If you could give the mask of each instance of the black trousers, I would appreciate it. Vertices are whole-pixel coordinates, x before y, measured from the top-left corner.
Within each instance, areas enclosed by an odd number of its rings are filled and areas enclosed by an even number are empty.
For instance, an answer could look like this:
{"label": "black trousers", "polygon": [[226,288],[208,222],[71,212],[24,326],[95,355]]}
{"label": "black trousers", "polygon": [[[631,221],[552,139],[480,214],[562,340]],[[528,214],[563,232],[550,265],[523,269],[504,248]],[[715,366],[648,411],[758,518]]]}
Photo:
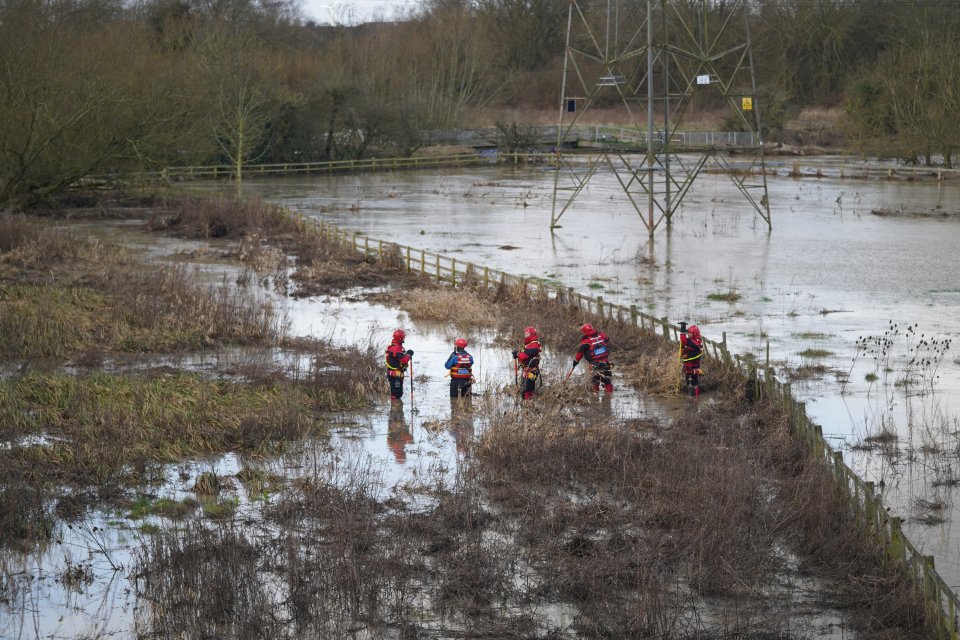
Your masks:
{"label": "black trousers", "polygon": [[612,383],[612,369],[610,363],[606,361],[591,363],[592,369],[592,383],[596,385],[599,384],[608,385]]}
{"label": "black trousers", "polygon": [[400,398],[403,396],[404,377],[397,377],[388,375],[387,377],[390,388],[391,397]]}
{"label": "black trousers", "polygon": [[451,378],[450,387],[450,398],[464,397],[470,394],[472,386],[470,378]]}

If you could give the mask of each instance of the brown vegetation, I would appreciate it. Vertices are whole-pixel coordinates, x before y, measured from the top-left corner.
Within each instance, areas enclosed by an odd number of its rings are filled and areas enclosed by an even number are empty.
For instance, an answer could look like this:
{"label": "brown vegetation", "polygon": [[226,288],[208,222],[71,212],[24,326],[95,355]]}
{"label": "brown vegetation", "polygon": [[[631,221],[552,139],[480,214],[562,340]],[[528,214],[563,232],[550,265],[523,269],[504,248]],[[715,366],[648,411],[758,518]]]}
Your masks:
{"label": "brown vegetation", "polygon": [[[789,586],[799,570],[828,611],[844,611],[849,623],[874,637],[925,638],[918,606],[898,575],[883,568],[881,551],[869,544],[825,470],[809,463],[789,434],[785,417],[769,406],[748,407],[722,389],[715,403],[699,405],[667,425],[654,421],[619,421],[594,410],[578,414],[544,401],[536,412],[487,413],[486,405],[475,408],[475,418],[487,425],[450,484],[440,477],[426,478],[407,502],[381,496],[379,474],[368,466],[344,467],[331,458],[306,478],[285,486],[266,511],[269,521],[241,534],[233,529],[175,531],[154,536],[143,549],[137,566],[142,592],[150,601],[184,604],[160,609],[149,621],[150,630],[199,637],[213,625],[225,637],[239,637],[253,629],[267,629],[270,638],[362,630],[373,635],[570,638],[793,637],[821,614],[792,605],[800,590]],[[205,616],[193,616],[186,593],[199,588],[211,603],[243,603],[247,606],[204,607]],[[266,596],[250,585],[270,583],[284,605],[272,612],[254,604]],[[569,624],[541,614],[549,606],[573,611]],[[220,565],[230,565],[248,576],[223,576]]]}

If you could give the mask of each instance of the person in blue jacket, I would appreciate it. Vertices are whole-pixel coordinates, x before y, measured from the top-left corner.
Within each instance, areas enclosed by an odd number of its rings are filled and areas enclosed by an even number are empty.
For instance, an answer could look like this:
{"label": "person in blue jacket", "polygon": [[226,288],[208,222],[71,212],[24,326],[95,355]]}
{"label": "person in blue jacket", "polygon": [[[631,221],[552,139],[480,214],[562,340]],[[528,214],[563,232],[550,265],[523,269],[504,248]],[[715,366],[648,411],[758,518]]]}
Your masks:
{"label": "person in blue jacket", "polygon": [[473,379],[472,369],[474,362],[473,357],[466,351],[467,341],[463,338],[456,338],[455,343],[455,349],[448,358],[444,366],[449,370],[450,379],[450,397],[455,398],[469,396]]}

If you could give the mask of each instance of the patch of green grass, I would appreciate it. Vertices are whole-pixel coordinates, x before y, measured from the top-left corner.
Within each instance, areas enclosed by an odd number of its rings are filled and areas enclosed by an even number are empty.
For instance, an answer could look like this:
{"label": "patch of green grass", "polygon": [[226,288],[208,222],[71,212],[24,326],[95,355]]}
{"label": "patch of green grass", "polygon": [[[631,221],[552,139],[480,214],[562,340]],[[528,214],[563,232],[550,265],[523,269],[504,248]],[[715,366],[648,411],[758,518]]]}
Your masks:
{"label": "patch of green grass", "polygon": [[587,284],[587,287],[591,289],[603,289],[604,285],[600,283],[596,282],[591,282]]}
{"label": "patch of green grass", "polygon": [[796,333],[791,334],[797,338],[807,340],[822,340],[826,339],[830,337],[828,334],[816,332],[800,332]]}
{"label": "patch of green grass", "polygon": [[161,532],[161,528],[157,525],[148,523],[142,523],[138,529],[141,533],[148,535],[155,535]]}
{"label": "patch of green grass", "polygon": [[132,519],[141,519],[148,516],[155,515],[164,516],[173,519],[180,519],[188,515],[200,505],[194,498],[186,498],[179,501],[168,498],[161,498],[154,500],[147,498],[140,498],[134,503],[127,516]]}
{"label": "patch of green grass", "polygon": [[814,348],[808,348],[798,353],[799,356],[806,358],[821,358],[828,357],[834,355],[831,351],[822,349]]}
{"label": "patch of green grass", "polygon": [[738,301],[742,298],[741,294],[732,289],[725,292],[714,292],[707,295],[706,298],[712,301],[719,301],[731,303]]}
{"label": "patch of green grass", "polygon": [[870,382],[874,382],[878,380],[879,378],[876,374],[871,372],[872,373],[867,373],[865,376],[865,381]]}
{"label": "patch of green grass", "polygon": [[108,302],[103,295],[86,288],[40,285],[0,286],[0,358],[61,358],[110,337],[115,331],[111,322],[104,317]]}
{"label": "patch of green grass", "polygon": [[205,516],[210,519],[219,520],[231,518],[236,512],[239,502],[235,497],[231,499],[208,502],[203,504],[203,512]]}
{"label": "patch of green grass", "polygon": [[153,376],[124,376],[100,373],[83,378],[59,374],[37,374],[0,380],[0,420],[13,434],[46,433],[54,437],[44,446],[0,450],[0,468],[15,458],[39,478],[99,483],[122,478],[135,472],[136,465],[179,461],[191,457],[232,450],[263,451],[326,429],[319,411],[362,406],[362,400],[326,386],[280,380],[256,384],[207,379],[193,373]]}

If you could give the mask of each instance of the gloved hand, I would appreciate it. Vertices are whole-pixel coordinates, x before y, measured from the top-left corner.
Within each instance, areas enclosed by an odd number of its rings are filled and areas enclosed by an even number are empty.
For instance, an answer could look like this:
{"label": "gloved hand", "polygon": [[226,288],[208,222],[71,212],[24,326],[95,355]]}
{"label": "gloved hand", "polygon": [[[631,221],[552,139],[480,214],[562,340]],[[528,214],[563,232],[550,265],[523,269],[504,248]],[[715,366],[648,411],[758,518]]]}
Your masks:
{"label": "gloved hand", "polygon": [[518,351],[517,350],[513,350],[512,353],[512,357],[513,359],[517,359],[518,355]]}
{"label": "gloved hand", "polygon": [[687,323],[683,321],[682,320],[679,324],[680,332],[685,333],[687,329]]}
{"label": "gloved hand", "polygon": [[574,360],[572,366],[572,368],[576,368],[576,367],[579,363],[579,361],[578,360]]}
{"label": "gloved hand", "polygon": [[412,350],[407,350],[405,354],[412,357],[414,355],[414,351]]}

